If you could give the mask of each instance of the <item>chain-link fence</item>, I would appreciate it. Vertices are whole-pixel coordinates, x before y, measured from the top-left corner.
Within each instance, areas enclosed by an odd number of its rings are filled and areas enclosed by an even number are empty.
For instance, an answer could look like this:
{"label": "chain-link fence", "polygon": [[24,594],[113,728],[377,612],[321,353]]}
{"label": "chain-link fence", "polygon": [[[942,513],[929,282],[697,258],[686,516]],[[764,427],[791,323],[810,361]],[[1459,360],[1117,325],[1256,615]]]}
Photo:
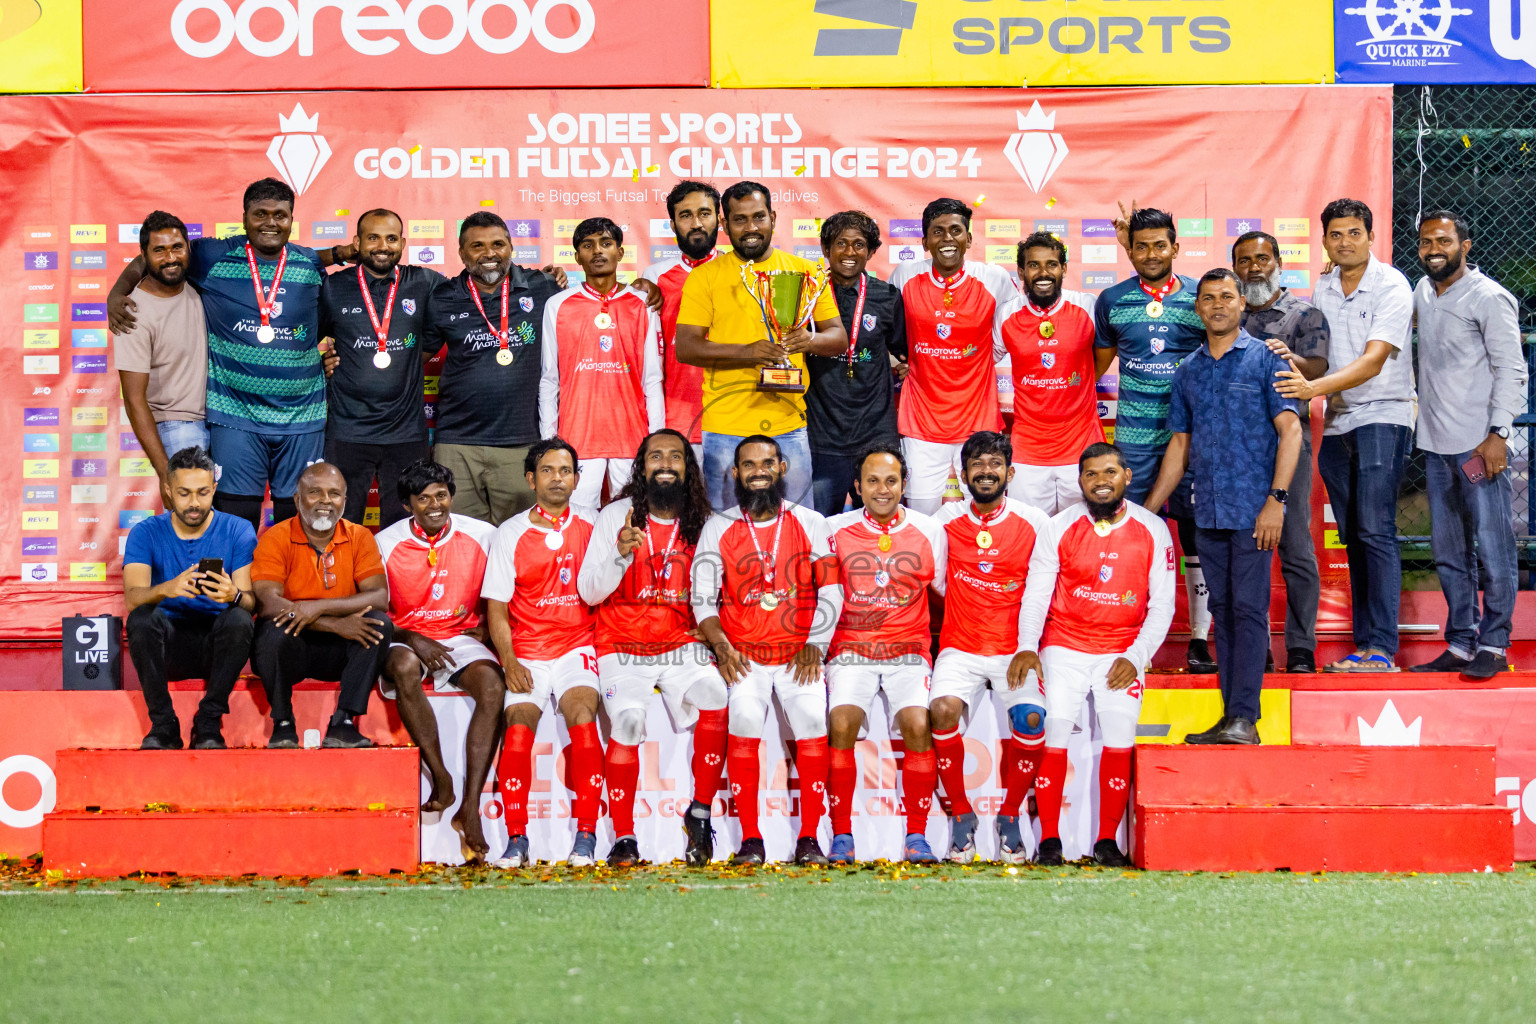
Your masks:
{"label": "chain-link fence", "polygon": [[[1394,177],[1393,257],[1395,265],[1416,282],[1424,273],[1417,257],[1417,225],[1420,212],[1440,208],[1456,211],[1468,223],[1474,240],[1470,260],[1512,292],[1518,301],[1528,366],[1532,360],[1532,333],[1536,331],[1536,218],[1528,204],[1536,187],[1536,89],[1514,86],[1397,86],[1394,91],[1393,173]],[[1521,419],[1511,440],[1510,470],[1513,475],[1517,529],[1522,541],[1522,565],[1528,567],[1536,560],[1536,482],[1529,469],[1536,424]],[[1414,453],[1399,501],[1399,532],[1406,539],[1404,558],[1427,568],[1430,525],[1422,455]]]}

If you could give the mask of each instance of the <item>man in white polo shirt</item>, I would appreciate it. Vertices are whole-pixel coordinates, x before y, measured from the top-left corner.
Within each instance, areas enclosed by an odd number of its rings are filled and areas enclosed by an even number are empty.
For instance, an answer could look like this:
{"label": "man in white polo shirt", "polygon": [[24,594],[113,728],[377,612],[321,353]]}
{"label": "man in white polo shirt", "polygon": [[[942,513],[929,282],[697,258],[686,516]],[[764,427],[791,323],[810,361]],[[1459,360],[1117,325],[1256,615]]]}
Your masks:
{"label": "man in white polo shirt", "polygon": [[1346,550],[1351,580],[1354,652],[1323,669],[1332,672],[1396,672],[1401,566],[1396,517],[1398,491],[1412,443],[1416,401],[1411,345],[1413,294],[1405,275],[1369,252],[1374,239],[1371,209],[1356,199],[1339,199],[1326,205],[1321,218],[1325,250],[1335,269],[1320,278],[1312,299],[1329,321],[1331,336],[1329,362],[1335,371],[1310,382],[1295,368],[1280,375],[1277,391],[1304,404],[1316,395],[1330,395],[1318,463]]}

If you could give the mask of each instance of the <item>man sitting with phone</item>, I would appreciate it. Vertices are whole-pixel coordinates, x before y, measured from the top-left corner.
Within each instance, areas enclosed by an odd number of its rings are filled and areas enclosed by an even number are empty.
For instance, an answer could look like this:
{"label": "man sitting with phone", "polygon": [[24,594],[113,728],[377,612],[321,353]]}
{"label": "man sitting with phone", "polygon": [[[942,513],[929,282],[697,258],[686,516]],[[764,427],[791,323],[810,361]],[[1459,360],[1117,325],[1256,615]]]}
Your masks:
{"label": "man sitting with phone", "polygon": [[250,570],[257,536],[247,520],[212,509],[216,486],[214,462],[204,448],[188,447],[175,452],[167,462],[166,484],[171,510],[135,524],[125,545],[123,572],[129,651],[140,680],[151,726],[140,747],[147,750],[182,749],[180,725],[168,690],[168,681],[204,678],[206,691],[192,722],[191,749],[223,749],[222,718],[228,711],[228,698],[249,654],[253,633],[254,600]]}

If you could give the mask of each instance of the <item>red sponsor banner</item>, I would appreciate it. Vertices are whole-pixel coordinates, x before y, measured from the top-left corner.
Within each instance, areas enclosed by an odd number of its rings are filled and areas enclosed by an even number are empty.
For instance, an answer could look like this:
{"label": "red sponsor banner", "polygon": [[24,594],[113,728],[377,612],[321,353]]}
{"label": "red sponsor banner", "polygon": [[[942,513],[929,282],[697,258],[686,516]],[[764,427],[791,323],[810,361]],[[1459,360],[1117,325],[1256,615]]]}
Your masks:
{"label": "red sponsor banner", "polygon": [[84,63],[87,92],[279,91],[300,84],[309,88],[336,89],[658,86],[705,86],[709,75],[709,0],[381,0],[151,0],[131,5],[112,0],[84,0]]}
{"label": "red sponsor banner", "polygon": [[[0,172],[13,200],[0,209],[0,237],[12,240],[0,304],[19,329],[4,337],[13,361],[1,380],[0,493],[23,514],[0,518],[0,637],[58,636],[61,615],[118,609],[121,547],[134,519],[158,508],[155,480],[124,418],[105,340],[105,297],[111,279],[137,252],[137,224],[154,208],[175,212],[200,236],[239,230],[241,190],[248,181],[275,173],[297,188],[294,241],[323,248],[352,238],[356,214],[379,205],[400,210],[406,219],[409,260],[457,273],[456,222],[474,211],[492,209],[507,219],[520,265],[572,264],[569,233],[582,217],[603,214],[625,226],[624,276],[675,253],[663,197],[681,176],[728,184],[749,177],[773,190],[777,245],[819,259],[819,219],[848,207],[868,210],[880,221],[885,241],[869,268],[883,278],[901,262],[920,258],[921,210],[935,196],[956,196],[976,206],[971,258],[1013,265],[1016,242],[1034,230],[1055,231],[1070,247],[1067,287],[1095,292],[1132,272],[1109,223],[1121,198],[1166,208],[1180,221],[1179,272],[1195,276],[1227,261],[1231,239],[1255,227],[1302,245],[1285,260],[1293,287],[1306,295],[1324,260],[1315,214],[1339,194],[1358,196],[1379,212],[1378,252],[1390,253],[1390,90],[1287,86],[1066,90],[354,92],[186,97],[23,97],[8,101],[0,115]],[[24,234],[40,225],[57,227],[56,242]],[[436,395],[435,369],[428,368],[427,394]]]}
{"label": "red sponsor banner", "polygon": [[1536,741],[1536,688],[1494,689],[1335,691],[1292,691],[1292,739],[1296,744],[1393,745],[1429,746],[1492,745],[1496,751],[1495,797],[1510,807],[1515,819],[1515,858],[1521,861],[1536,858]]}

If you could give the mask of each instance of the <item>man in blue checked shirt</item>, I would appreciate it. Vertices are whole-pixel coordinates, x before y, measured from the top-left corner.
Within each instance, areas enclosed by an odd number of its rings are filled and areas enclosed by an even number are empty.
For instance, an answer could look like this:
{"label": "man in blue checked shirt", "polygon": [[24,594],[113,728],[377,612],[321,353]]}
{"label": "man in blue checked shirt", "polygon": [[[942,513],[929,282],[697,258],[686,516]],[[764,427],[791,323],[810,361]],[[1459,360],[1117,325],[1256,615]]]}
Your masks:
{"label": "man in blue checked shirt", "polygon": [[1206,342],[1179,366],[1173,377],[1168,424],[1172,436],[1146,507],[1156,508],[1172,494],[1188,468],[1192,469],[1194,517],[1210,602],[1224,712],[1216,727],[1187,737],[1185,742],[1211,744],[1258,744],[1256,725],[1269,639],[1270,562],[1283,530],[1287,493],[1301,450],[1299,405],[1275,391],[1273,381],[1289,364],[1240,327],[1245,304],[1238,279],[1230,269],[1207,271],[1196,288],[1196,310],[1206,330]]}

